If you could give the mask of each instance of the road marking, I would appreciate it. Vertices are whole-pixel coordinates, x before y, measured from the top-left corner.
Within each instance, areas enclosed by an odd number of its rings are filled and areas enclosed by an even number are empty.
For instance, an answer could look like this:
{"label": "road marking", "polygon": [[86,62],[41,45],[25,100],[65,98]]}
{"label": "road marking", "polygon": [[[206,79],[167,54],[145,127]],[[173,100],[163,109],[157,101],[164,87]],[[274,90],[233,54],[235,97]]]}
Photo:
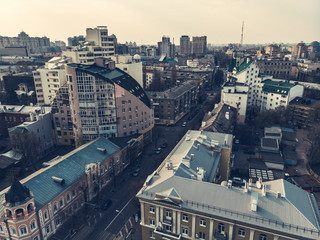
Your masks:
{"label": "road marking", "polygon": [[126,204],[119,212],[115,217],[104,230],[105,231],[108,229],[115,220],[122,212],[128,205],[135,197],[134,195]]}

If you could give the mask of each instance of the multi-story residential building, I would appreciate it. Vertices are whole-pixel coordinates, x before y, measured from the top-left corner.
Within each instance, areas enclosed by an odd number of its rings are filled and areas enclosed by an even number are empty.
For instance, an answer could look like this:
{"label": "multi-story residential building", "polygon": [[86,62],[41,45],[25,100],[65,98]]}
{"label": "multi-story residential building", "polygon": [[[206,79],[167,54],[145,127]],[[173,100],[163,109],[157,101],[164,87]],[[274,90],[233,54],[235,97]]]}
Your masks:
{"label": "multi-story residential building", "polygon": [[[157,169],[157,170],[148,177],[144,185],[137,195],[140,203],[141,217],[142,239],[166,239],[170,240],[177,239],[226,240],[238,240],[242,239],[257,240],[279,240],[300,239],[308,240],[320,238],[320,213],[313,195],[282,179],[262,183],[261,177],[255,184],[251,181],[239,185],[235,182],[230,181],[223,181],[219,184],[213,183],[217,155],[221,155],[220,164],[227,161],[231,146],[232,138],[225,134],[211,135],[205,132],[189,131]],[[221,164],[219,172],[224,172]]]}
{"label": "multi-story residential building", "polygon": [[37,97],[37,101],[39,105],[48,105],[52,104],[53,100],[54,99],[59,88],[65,84],[66,80],[65,65],[71,61],[71,59],[66,57],[55,57],[50,60],[46,62],[44,67],[40,68],[33,72],[34,83],[36,91]]}
{"label": "multi-story residential building", "polygon": [[3,136],[8,136],[8,128],[11,128],[17,126],[33,119],[35,115],[42,113],[42,114],[46,114],[51,112],[51,107],[30,106],[20,105],[0,105],[0,117],[2,124],[0,124],[0,134]]}
{"label": "multi-story residential building", "polygon": [[164,36],[163,35],[162,39],[160,51],[161,55],[166,56],[168,58],[173,58],[175,55],[175,45],[170,42],[170,37]]}
{"label": "multi-story residential building", "polygon": [[264,48],[266,54],[270,55],[269,56],[275,57],[279,56],[277,55],[280,54],[281,50],[279,46],[274,44],[270,45],[269,45]]}
{"label": "multi-story residential building", "polygon": [[296,64],[293,62],[288,60],[272,59],[258,59],[260,60],[255,60],[255,62],[259,67],[259,73],[261,74],[270,75],[274,77],[274,78],[285,79],[289,79],[296,78],[296,76],[295,71],[291,68]]}
{"label": "multi-story residential building", "polygon": [[154,118],[156,124],[162,124],[169,125],[174,124],[177,122],[191,110],[195,108],[199,100],[199,96],[201,91],[199,82],[192,80],[181,83],[182,84],[166,90],[162,92],[154,91],[148,91],[147,93],[151,101],[154,108]]}
{"label": "multi-story residential building", "polygon": [[58,145],[74,145],[75,143],[74,139],[73,126],[73,122],[72,122],[70,109],[69,98],[68,86],[66,82],[63,86],[62,85],[56,94],[56,95],[51,106],[52,106],[52,113],[54,128],[55,143]]}
{"label": "multi-story residential building", "polygon": [[85,41],[85,37],[82,35],[78,35],[80,36],[76,36],[70,37],[68,39],[68,47],[76,46],[80,43],[79,42]]}
{"label": "multi-story residential building", "polygon": [[204,56],[202,55],[206,54],[207,48],[207,36],[202,36],[200,37],[192,37],[192,47],[191,54],[195,54],[197,56]]}
{"label": "multi-story residential building", "polygon": [[107,137],[115,137],[128,136],[137,133],[149,134],[153,126],[153,111],[149,100],[145,92],[135,79],[123,71],[115,67],[115,62],[103,58],[95,59],[96,64],[92,65],[74,64],[68,64],[66,70],[67,76],[71,118],[74,125],[74,133],[76,141],[89,141],[101,136]]}
{"label": "multi-story residential building", "polygon": [[304,127],[310,127],[312,122],[312,120],[316,120],[314,114],[314,112],[316,108],[320,108],[320,100],[302,97],[297,97],[295,98],[289,102],[290,109],[292,110],[293,116],[293,123],[295,126]]}
{"label": "multi-story residential building", "polygon": [[17,37],[10,37],[0,36],[0,47],[27,47],[28,51],[32,53],[46,52],[47,48],[50,47],[50,39],[46,37],[31,37],[23,31],[19,33]]}
{"label": "multi-story residential building", "polygon": [[243,83],[239,83],[234,81],[227,81],[223,86],[221,92],[221,103],[229,105],[237,110],[237,122],[244,123],[246,118],[247,105],[248,101],[248,96],[249,86]]}
{"label": "multi-story residential building", "polygon": [[94,141],[80,147],[68,154],[45,163],[46,167],[39,170],[21,181],[15,180],[10,187],[0,192],[0,239],[10,239],[15,240],[20,239],[41,240],[50,239],[63,224],[66,221],[71,217],[78,214],[86,202],[91,201],[98,193],[102,189],[108,185],[116,175],[120,173],[125,165],[120,147],[104,138],[100,138]]}
{"label": "multi-story residential building", "polygon": [[79,45],[70,48],[62,52],[62,56],[65,56],[71,58],[71,61],[75,63],[82,63],[86,64],[86,63],[90,64],[94,63],[94,59],[98,57],[102,57],[111,56],[115,54],[115,49],[117,40],[115,35],[108,35],[108,31],[106,26],[99,26],[96,28],[86,28],[86,35],[85,42],[79,42]]}
{"label": "multi-story residential building", "polygon": [[191,53],[191,44],[189,36],[185,35],[184,35],[180,37],[180,54],[183,55],[190,55]]}
{"label": "multi-story residential building", "polygon": [[301,85],[297,84],[293,84],[286,81],[274,81],[269,79],[263,81],[262,92],[262,96],[261,94],[262,99],[261,110],[267,110],[274,109],[280,106],[288,107],[290,101],[297,97],[302,97],[303,95],[304,87]]}
{"label": "multi-story residential building", "polygon": [[296,45],[292,46],[291,50],[291,54],[297,58],[307,58],[308,54],[308,46],[304,43],[302,42]]}

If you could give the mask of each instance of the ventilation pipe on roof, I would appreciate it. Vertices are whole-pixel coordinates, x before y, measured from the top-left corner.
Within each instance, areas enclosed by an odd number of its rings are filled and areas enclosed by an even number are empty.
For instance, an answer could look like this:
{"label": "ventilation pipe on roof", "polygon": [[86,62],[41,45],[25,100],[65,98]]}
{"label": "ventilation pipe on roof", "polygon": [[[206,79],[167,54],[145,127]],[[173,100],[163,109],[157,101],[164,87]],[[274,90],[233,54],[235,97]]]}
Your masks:
{"label": "ventilation pipe on roof", "polygon": [[232,187],[232,180],[228,180],[227,186],[230,190]]}
{"label": "ventilation pipe on roof", "polygon": [[53,176],[52,175],[52,179],[55,180],[53,181],[61,185],[63,185],[65,182],[66,181],[62,178],[57,177]]}
{"label": "ventilation pipe on roof", "polygon": [[200,143],[197,144],[197,149],[200,150]]}
{"label": "ventilation pipe on roof", "polygon": [[107,153],[107,150],[104,148],[97,148],[97,150],[105,154]]}
{"label": "ventilation pipe on roof", "polygon": [[189,155],[191,156],[191,160],[194,160],[194,154]]}

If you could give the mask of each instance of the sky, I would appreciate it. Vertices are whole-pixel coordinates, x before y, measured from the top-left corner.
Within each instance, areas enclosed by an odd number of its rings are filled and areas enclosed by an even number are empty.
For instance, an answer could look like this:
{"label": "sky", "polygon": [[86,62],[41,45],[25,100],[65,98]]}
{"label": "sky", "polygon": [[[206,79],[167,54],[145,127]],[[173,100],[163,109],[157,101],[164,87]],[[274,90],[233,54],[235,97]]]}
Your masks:
{"label": "sky", "polygon": [[16,36],[23,30],[32,37],[37,36],[48,36],[51,41],[62,40],[66,42],[68,37],[78,35],[85,35],[86,28],[93,28],[97,26],[107,26],[110,34],[116,34],[119,43],[134,41],[138,44],[156,44],[164,35],[174,39],[175,44],[179,44],[180,35],[199,36],[206,35],[208,43],[217,44],[240,43],[242,22],[244,21],[244,44],[261,43],[297,43],[302,41],[309,43],[316,40],[320,42],[320,0],[190,0],[56,0],[52,1],[44,0],[0,0],[0,36]]}

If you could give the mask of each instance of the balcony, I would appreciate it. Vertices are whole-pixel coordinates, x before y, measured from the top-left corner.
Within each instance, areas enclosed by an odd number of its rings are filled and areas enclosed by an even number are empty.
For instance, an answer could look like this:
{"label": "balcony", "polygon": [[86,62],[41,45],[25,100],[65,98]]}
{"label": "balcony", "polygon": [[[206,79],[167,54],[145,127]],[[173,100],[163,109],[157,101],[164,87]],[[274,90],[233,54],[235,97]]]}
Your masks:
{"label": "balcony", "polygon": [[179,234],[175,234],[171,232],[169,232],[167,231],[162,228],[159,227],[155,229],[154,232],[155,233],[163,236],[166,237],[173,239],[177,239],[180,240],[181,238],[181,234],[177,235]]}
{"label": "balcony", "polygon": [[215,233],[213,237],[215,237],[212,239],[217,240],[227,240],[228,238],[227,234],[225,233]]}

